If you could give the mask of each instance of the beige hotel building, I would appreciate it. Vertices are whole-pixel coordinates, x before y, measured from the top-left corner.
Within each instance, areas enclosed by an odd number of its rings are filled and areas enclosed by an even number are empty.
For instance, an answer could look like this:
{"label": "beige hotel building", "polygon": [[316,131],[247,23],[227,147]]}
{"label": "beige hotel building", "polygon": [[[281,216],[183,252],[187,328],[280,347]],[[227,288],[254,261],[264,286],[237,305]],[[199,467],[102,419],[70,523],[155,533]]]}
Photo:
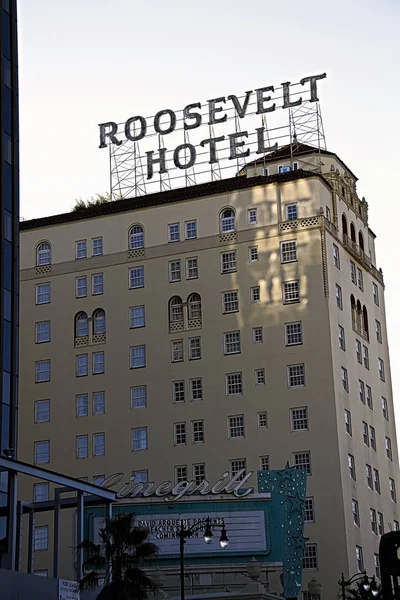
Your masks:
{"label": "beige hotel building", "polygon": [[[379,577],[378,545],[382,533],[399,527],[400,484],[385,312],[383,276],[376,262],[375,237],[368,224],[368,205],[357,193],[357,178],[336,154],[300,144],[283,148],[244,168],[235,178],[115,202],[94,208],[21,222],[21,306],[19,459],[97,483],[114,472],[134,473],[138,481],[218,480],[225,470],[282,469],[287,462],[308,471],[303,589],[313,576],[322,584],[322,598],[336,599],[341,571],[348,575],[364,570]],[[52,575],[52,520],[39,514],[35,526],[35,570]],[[61,577],[74,579],[72,525],[62,545]],[[47,484],[24,482],[23,497],[39,501],[52,496]],[[281,592],[276,574],[271,576],[271,591]],[[250,483],[257,486],[255,474]]]}

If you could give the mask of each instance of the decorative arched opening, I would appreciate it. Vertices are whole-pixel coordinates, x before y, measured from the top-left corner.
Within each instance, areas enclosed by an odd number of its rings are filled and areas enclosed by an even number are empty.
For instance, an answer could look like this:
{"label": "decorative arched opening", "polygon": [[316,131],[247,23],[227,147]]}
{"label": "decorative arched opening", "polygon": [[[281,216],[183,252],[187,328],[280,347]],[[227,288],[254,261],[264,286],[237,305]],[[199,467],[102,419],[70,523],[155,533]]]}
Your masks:
{"label": "decorative arched opening", "polygon": [[169,304],[169,319],[170,325],[179,323],[183,325],[183,303],[181,297],[175,296],[170,299]]}
{"label": "decorative arched opening", "polygon": [[355,227],[353,223],[351,223],[350,226],[350,232],[351,240],[354,242],[356,242],[356,234]]}
{"label": "decorative arched opening", "polygon": [[144,248],[144,230],[142,226],[137,223],[130,228],[129,233],[129,250]]}
{"label": "decorative arched opening", "polygon": [[363,235],[361,231],[360,230],[358,235],[359,239],[359,246],[362,251],[364,251],[364,242]]}
{"label": "decorative arched opening", "polygon": [[93,335],[98,335],[107,333],[106,332],[106,318],[105,311],[102,309],[98,309],[93,312]]}
{"label": "decorative arched opening", "polygon": [[220,212],[220,233],[224,233],[233,232],[236,230],[235,217],[235,211],[231,208],[227,208]]}
{"label": "decorative arched opening", "polygon": [[361,304],[359,300],[357,300],[357,320],[356,320],[358,328],[361,329],[362,317],[362,309]]}
{"label": "decorative arched opening", "polygon": [[362,309],[362,322],[363,330],[368,339],[369,338],[369,334],[368,317],[367,309],[365,305],[364,305]]}
{"label": "decorative arched opening", "polygon": [[38,266],[51,265],[51,246],[49,242],[43,241],[37,246],[36,255],[36,265]]}
{"label": "decorative arched opening", "polygon": [[192,293],[188,298],[188,319],[190,320],[197,319],[201,319],[202,316],[201,299],[200,295],[197,293]]}
{"label": "decorative arched opening", "polygon": [[345,214],[342,214],[342,233],[347,236],[348,236],[348,232],[347,221]]}
{"label": "decorative arched opening", "polygon": [[79,312],[75,317],[75,338],[88,336],[88,317],[86,313],[84,312]]}
{"label": "decorative arched opening", "polygon": [[357,322],[357,310],[356,305],[355,298],[353,294],[352,293],[350,297],[351,305],[351,312],[353,324]]}

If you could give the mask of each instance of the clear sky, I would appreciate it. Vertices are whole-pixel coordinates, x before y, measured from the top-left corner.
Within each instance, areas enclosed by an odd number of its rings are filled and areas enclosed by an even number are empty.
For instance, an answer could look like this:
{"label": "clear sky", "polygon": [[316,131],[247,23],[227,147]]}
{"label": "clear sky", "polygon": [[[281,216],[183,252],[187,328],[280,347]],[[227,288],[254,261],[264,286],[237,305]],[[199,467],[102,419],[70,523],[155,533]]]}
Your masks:
{"label": "clear sky", "polygon": [[98,123],[110,120],[122,121],[135,114],[150,115],[164,108],[178,109],[190,103],[288,81],[297,82],[304,76],[326,72],[328,77],[318,85],[328,149],[338,154],[359,178],[358,191],[369,203],[370,226],[377,235],[378,266],[383,268],[386,286],[386,301],[395,403],[400,405],[400,329],[398,257],[394,242],[400,232],[397,220],[400,126],[399,110],[400,88],[398,73],[400,61],[399,27],[400,7],[398,0],[315,0],[278,2],[269,0],[237,1],[204,0],[200,2],[153,0],[146,2],[122,0],[19,0],[20,54],[21,180],[21,216],[27,219],[68,211],[79,197],[86,198],[109,189],[108,151],[98,149]]}

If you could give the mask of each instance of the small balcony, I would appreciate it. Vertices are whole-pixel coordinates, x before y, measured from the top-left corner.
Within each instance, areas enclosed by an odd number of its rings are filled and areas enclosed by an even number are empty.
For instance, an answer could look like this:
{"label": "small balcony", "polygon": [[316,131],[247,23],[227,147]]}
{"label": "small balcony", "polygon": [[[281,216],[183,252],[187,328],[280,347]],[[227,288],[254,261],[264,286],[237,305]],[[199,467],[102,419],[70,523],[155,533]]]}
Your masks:
{"label": "small balcony", "polygon": [[352,322],[352,327],[355,332],[366,341],[369,342],[369,336],[367,331],[358,323],[353,319]]}
{"label": "small balcony", "polygon": [[360,246],[345,234],[343,234],[343,244],[346,249],[350,252],[355,259],[362,263],[365,268],[371,269],[372,265],[370,257],[368,256]]}

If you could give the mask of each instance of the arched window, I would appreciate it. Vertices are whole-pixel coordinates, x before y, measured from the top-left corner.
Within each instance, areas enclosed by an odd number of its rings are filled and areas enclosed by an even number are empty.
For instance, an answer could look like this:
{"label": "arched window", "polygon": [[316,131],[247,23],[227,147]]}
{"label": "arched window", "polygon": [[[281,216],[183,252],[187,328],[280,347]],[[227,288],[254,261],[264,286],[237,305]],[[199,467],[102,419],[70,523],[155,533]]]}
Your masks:
{"label": "arched window", "polygon": [[170,323],[175,323],[183,321],[183,303],[181,297],[175,296],[169,301],[169,317]]}
{"label": "arched window", "polygon": [[359,300],[357,300],[357,306],[356,304],[357,310],[357,317],[356,321],[358,326],[361,328],[362,316],[362,309],[361,304]]}
{"label": "arched window", "polygon": [[188,301],[188,318],[189,320],[194,319],[201,319],[202,314],[201,303],[201,298],[199,294],[195,293],[194,293],[189,296]]}
{"label": "arched window", "polygon": [[352,320],[355,324],[357,321],[357,312],[355,298],[353,294],[352,293],[350,298],[351,302],[351,308]]}
{"label": "arched window", "polygon": [[48,265],[52,264],[51,263],[51,247],[49,242],[45,241],[45,242],[40,243],[37,248],[37,252],[36,261],[37,266]]}
{"label": "arched window", "polygon": [[142,225],[133,225],[129,231],[129,249],[133,249],[144,248],[144,231]]}
{"label": "arched window", "polygon": [[235,231],[236,227],[235,226],[235,213],[233,209],[227,208],[222,211],[220,215],[220,233],[224,233],[231,232]]}
{"label": "arched window", "polygon": [[353,223],[351,223],[350,226],[350,232],[351,240],[354,242],[356,242],[356,235],[355,228]]}
{"label": "arched window", "polygon": [[369,336],[368,318],[367,309],[365,305],[364,304],[362,311],[362,319],[363,329],[367,336]]}
{"label": "arched window", "polygon": [[75,320],[75,337],[83,337],[88,336],[88,317],[86,313],[85,312],[81,312],[76,315]]}
{"label": "arched window", "polygon": [[347,236],[348,236],[347,220],[345,215],[343,213],[342,216],[342,233]]}
{"label": "arched window", "polygon": [[359,246],[362,251],[364,251],[364,242],[362,233],[360,230],[359,235]]}
{"label": "arched window", "polygon": [[93,314],[93,334],[96,335],[101,334],[105,334],[106,332],[106,320],[105,311],[102,309],[97,309]]}

